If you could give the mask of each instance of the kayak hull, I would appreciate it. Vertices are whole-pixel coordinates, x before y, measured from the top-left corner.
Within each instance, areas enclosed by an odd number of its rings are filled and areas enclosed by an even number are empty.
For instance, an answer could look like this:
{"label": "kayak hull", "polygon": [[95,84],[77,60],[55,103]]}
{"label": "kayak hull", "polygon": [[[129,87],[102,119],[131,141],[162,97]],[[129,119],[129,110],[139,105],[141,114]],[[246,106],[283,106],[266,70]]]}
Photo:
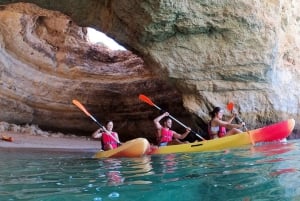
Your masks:
{"label": "kayak hull", "polygon": [[101,151],[97,152],[94,156],[94,158],[101,158],[120,157],[140,157],[146,154],[149,149],[150,145],[147,139],[143,138],[138,138],[131,140],[124,143],[122,145],[115,149],[106,151]]}
{"label": "kayak hull", "polygon": [[216,139],[184,144],[177,145],[173,145],[160,147],[152,152],[151,154],[167,154],[174,153],[191,152],[212,151],[243,146],[245,145],[254,144],[260,142],[267,142],[284,139],[284,138],[288,137],[294,128],[295,124],[295,119],[288,119],[288,120],[277,123],[257,129],[245,132],[238,134]]}

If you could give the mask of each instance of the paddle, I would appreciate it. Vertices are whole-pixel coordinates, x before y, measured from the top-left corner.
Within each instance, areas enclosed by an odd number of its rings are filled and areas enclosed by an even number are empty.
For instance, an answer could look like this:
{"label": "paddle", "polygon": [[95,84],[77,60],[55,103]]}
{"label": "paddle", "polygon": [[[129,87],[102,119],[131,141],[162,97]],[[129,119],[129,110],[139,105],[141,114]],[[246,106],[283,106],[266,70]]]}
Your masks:
{"label": "paddle", "polygon": [[[146,96],[142,94],[140,94],[139,97],[140,100],[150,105],[155,107],[159,110],[163,110],[162,109],[152,102],[151,99]],[[171,115],[169,113],[169,117],[185,128],[189,128],[188,127],[178,120]],[[191,132],[195,134],[196,136],[202,140],[206,140],[204,138],[194,131],[191,130]]]}
{"label": "paddle", "polygon": [[121,144],[119,140],[118,140],[108,132],[106,128],[96,120],[97,119],[93,117],[87,110],[79,101],[74,99],[73,101],[72,99],[72,103],[75,105],[81,110],[95,122],[99,127],[104,129],[106,132],[108,134],[116,141]]}
{"label": "paddle", "polygon": [[[229,102],[227,105],[227,109],[230,111],[232,112],[230,113],[233,113],[234,107],[234,103],[233,102]],[[237,120],[240,122],[245,122],[238,116],[236,116]],[[248,130],[246,126],[244,124],[243,128],[244,127],[246,131]]]}

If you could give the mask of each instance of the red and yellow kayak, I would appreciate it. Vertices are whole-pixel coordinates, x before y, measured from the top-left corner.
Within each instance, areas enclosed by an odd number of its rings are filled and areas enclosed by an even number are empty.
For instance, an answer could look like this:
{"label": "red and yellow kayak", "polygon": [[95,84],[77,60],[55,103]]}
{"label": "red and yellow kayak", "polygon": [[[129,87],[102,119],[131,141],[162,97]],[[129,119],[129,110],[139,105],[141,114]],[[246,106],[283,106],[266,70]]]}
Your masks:
{"label": "red and yellow kayak", "polygon": [[144,155],[149,151],[150,145],[147,139],[143,138],[138,138],[131,140],[124,143],[122,145],[115,149],[106,151],[101,151],[97,152],[94,156],[94,158],[100,158],[119,157],[140,157]]}
{"label": "red and yellow kayak", "polygon": [[245,145],[254,144],[260,142],[267,142],[284,139],[289,136],[294,128],[295,124],[295,119],[288,119],[288,120],[277,123],[267,126],[253,130],[234,135],[216,139],[184,144],[177,145],[173,145],[160,147],[153,151],[151,154],[166,154],[175,153],[190,152],[211,151],[220,150],[230,148],[239,147]]}
{"label": "red and yellow kayak", "polygon": [[151,147],[147,139],[143,138],[138,138],[128,141],[121,146],[115,149],[107,151],[100,151],[96,153],[94,157],[97,158],[122,157],[140,157],[147,154],[163,154],[191,152],[212,151],[238,147],[246,145],[253,144],[260,142],[267,142],[284,139],[289,136],[294,128],[295,124],[295,119],[290,119],[285,121],[284,121],[260,128],[253,130],[234,135],[216,139],[184,144],[166,146],[157,148]]}

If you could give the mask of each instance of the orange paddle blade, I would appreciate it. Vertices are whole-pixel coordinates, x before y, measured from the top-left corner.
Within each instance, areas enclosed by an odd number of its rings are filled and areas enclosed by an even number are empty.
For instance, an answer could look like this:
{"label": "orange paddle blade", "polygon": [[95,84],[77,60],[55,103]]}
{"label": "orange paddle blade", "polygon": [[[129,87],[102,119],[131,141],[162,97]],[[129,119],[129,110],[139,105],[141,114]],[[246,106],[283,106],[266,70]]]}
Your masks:
{"label": "orange paddle blade", "polygon": [[140,94],[139,97],[140,100],[147,103],[152,106],[156,105],[146,96],[142,94]]}
{"label": "orange paddle blade", "polygon": [[91,115],[86,109],[79,101],[74,99],[73,101],[72,99],[72,103],[75,105],[81,110],[88,116],[92,116]]}
{"label": "orange paddle blade", "polygon": [[230,111],[232,111],[234,107],[234,103],[233,102],[229,102],[227,105],[227,109]]}

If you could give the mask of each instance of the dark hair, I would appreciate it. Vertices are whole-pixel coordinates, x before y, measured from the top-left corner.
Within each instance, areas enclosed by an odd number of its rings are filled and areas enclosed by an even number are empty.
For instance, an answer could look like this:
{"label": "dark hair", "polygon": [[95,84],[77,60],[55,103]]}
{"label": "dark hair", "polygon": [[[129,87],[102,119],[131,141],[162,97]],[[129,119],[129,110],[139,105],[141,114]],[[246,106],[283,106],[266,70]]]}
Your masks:
{"label": "dark hair", "polygon": [[113,122],[112,123],[114,122],[111,120],[107,120],[105,123],[105,128],[109,122]]}
{"label": "dark hair", "polygon": [[167,122],[168,120],[172,120],[168,115],[166,118],[165,116],[162,120],[163,122]]}
{"label": "dark hair", "polygon": [[214,111],[209,112],[209,114],[211,117],[212,119],[219,111],[220,113],[221,109],[220,107],[216,107],[212,110]]}

